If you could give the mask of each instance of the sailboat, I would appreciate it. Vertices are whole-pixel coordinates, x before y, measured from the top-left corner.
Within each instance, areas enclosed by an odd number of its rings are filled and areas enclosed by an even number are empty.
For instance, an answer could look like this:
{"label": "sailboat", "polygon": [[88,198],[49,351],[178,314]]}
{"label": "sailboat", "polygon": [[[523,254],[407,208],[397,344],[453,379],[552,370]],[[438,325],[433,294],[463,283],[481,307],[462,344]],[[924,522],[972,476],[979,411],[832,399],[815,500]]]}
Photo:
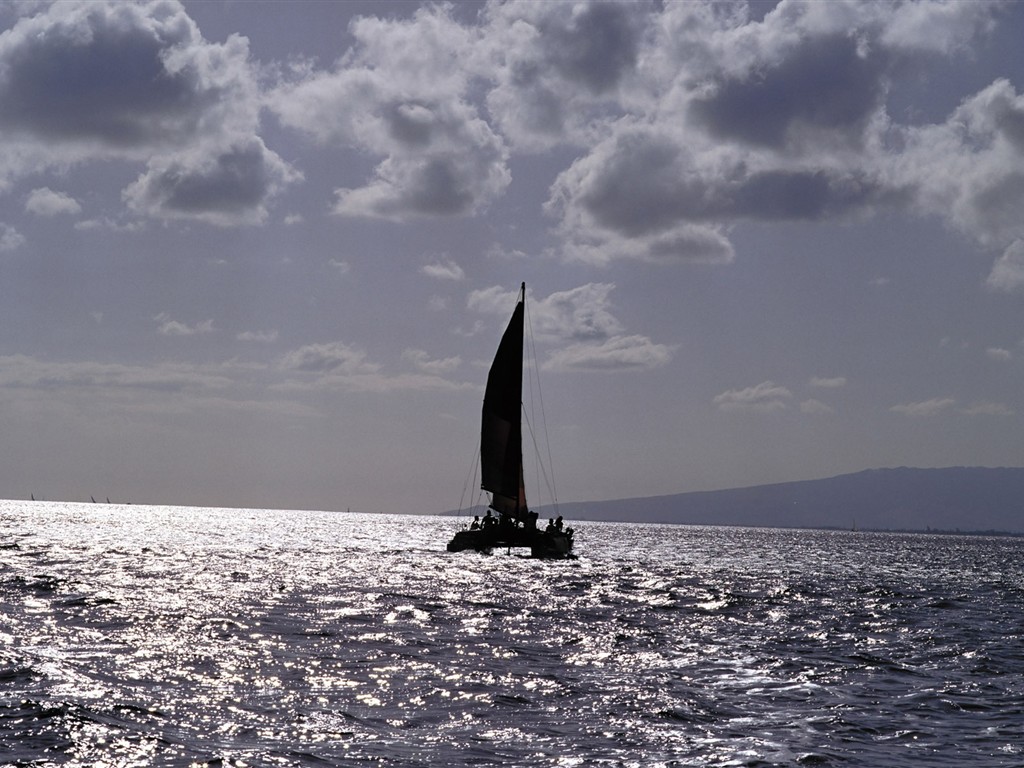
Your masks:
{"label": "sailboat", "polygon": [[572,558],[573,530],[563,527],[561,516],[542,530],[537,526],[538,514],[527,507],[522,455],[522,387],[525,298],[525,283],[523,283],[512,316],[500,342],[487,378],[482,411],[480,463],[481,467],[481,488],[491,494],[491,502],[483,520],[475,519],[470,528],[458,531],[446,547],[449,552],[469,550],[488,552],[495,548],[529,547],[532,557],[553,558]]}

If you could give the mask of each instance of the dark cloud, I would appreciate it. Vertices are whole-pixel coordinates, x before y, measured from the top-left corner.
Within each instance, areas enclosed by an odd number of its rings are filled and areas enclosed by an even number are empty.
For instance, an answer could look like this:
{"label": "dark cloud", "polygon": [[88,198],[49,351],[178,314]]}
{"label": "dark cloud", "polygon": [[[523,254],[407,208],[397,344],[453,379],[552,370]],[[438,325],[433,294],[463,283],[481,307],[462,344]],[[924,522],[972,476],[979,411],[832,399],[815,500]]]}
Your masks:
{"label": "dark cloud", "polygon": [[542,149],[563,142],[574,144],[589,141],[585,135],[594,118],[605,119],[611,114],[621,114],[617,101],[638,73],[645,36],[651,28],[653,4],[597,2],[559,3],[514,2],[490,5],[486,11],[487,33],[480,41],[481,59],[491,62],[479,74],[495,84],[486,95],[490,115],[511,142],[524,147]]}
{"label": "dark cloud", "polygon": [[850,142],[859,142],[867,123],[883,102],[885,91],[884,72],[888,63],[883,51],[864,56],[853,37],[833,35],[821,38],[807,38],[778,64],[756,68],[742,78],[723,79],[715,84],[711,95],[693,99],[689,115],[716,138],[739,141],[752,145],[781,149],[785,146],[794,127],[806,126],[843,136]]}
{"label": "dark cloud", "polygon": [[37,18],[23,22],[10,31],[0,53],[0,128],[58,140],[91,140],[115,146],[132,146],[194,132],[204,110],[223,96],[217,87],[203,87],[196,69],[187,65],[172,71],[165,56],[169,48],[190,42],[195,32],[187,17],[159,20],[145,18],[134,6],[111,7],[95,3],[63,20]]}
{"label": "dark cloud", "polygon": [[770,171],[754,174],[736,184],[735,192],[724,202],[720,215],[769,220],[818,220],[830,216],[842,217],[852,211],[868,207],[883,199],[896,200],[897,193],[863,176],[842,175],[819,170],[815,171]]}
{"label": "dark cloud", "polygon": [[282,185],[299,177],[258,137],[260,97],[245,38],[233,34],[222,44],[207,43],[181,4],[168,0],[158,3],[88,2],[30,6],[44,9],[32,16],[24,16],[0,37],[0,149],[0,183],[52,167],[68,167],[86,161],[115,159],[148,163],[148,170],[122,194],[134,212],[166,218],[193,218],[219,224],[256,223],[266,217],[265,203]]}
{"label": "dark cloud", "polygon": [[627,5],[602,2],[579,7],[566,4],[556,7],[559,12],[570,11],[569,18],[563,18],[564,13],[555,13],[542,19],[538,25],[548,64],[553,67],[566,79],[582,85],[594,93],[605,93],[616,87],[624,73],[635,66],[638,50],[638,29],[634,22],[634,17]]}
{"label": "dark cloud", "polygon": [[[397,152],[379,164],[373,181],[361,188],[335,190],[338,198],[334,211],[337,215],[374,217],[398,220],[427,216],[452,216],[469,214],[486,204],[507,187],[510,177],[506,164],[506,151],[500,143],[479,120],[476,124],[449,126],[433,150]],[[458,142],[461,137],[466,138],[464,151],[450,150],[445,145]]]}
{"label": "dark cloud", "polygon": [[257,139],[233,147],[222,153],[191,159],[173,158],[164,164],[155,161],[150,171],[125,191],[125,196],[136,209],[161,217],[192,217],[204,219],[216,224],[255,223],[265,215],[263,205],[282,185],[294,178],[292,172]]}
{"label": "dark cloud", "polygon": [[[563,205],[583,208],[592,222],[626,237],[644,237],[674,230],[682,223],[710,223],[744,219],[771,220],[816,220],[831,216],[842,216],[868,207],[883,199],[896,200],[896,193],[862,173],[845,173],[833,170],[768,170],[753,172],[739,159],[702,168],[698,159],[669,137],[653,135],[646,131],[626,132],[563,175],[555,187]],[[692,253],[693,233],[687,233],[683,244],[674,236],[650,244],[662,254],[671,253],[681,246]],[[717,252],[720,248],[717,238],[704,239]]]}
{"label": "dark cloud", "polygon": [[714,212],[714,202],[707,197],[707,182],[687,167],[689,159],[681,148],[666,138],[640,132],[626,133],[616,138],[604,153],[595,153],[578,165],[582,178],[576,180],[563,173],[563,179],[568,182],[567,197],[578,201],[599,224],[627,236],[636,236],[670,228],[682,219],[707,220]]}
{"label": "dark cloud", "polygon": [[414,178],[405,201],[412,210],[419,214],[438,215],[451,215],[465,213],[471,208],[474,198],[472,179],[462,173],[454,157],[435,157],[422,164]]}
{"label": "dark cloud", "polygon": [[411,102],[399,103],[401,104],[386,105],[383,110],[383,118],[388,128],[389,135],[403,145],[417,147],[429,146],[434,129],[435,117],[434,112],[427,106]]}

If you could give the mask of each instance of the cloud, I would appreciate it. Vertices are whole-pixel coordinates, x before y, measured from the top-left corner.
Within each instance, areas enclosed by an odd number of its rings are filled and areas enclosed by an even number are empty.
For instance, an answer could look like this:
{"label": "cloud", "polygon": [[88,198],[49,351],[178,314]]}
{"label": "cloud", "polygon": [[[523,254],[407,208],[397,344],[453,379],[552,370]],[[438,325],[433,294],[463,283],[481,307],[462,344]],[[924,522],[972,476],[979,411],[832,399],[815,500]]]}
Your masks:
{"label": "cloud", "polygon": [[903,414],[912,417],[926,417],[934,415],[952,408],[955,404],[955,400],[951,398],[933,398],[929,400],[891,406],[890,411]]}
{"label": "cloud", "polygon": [[799,407],[802,413],[813,415],[820,415],[834,413],[834,409],[826,404],[816,399],[811,398],[801,402]]}
{"label": "cloud", "polygon": [[60,145],[74,143],[119,148],[174,141],[184,133],[195,133],[209,102],[222,95],[222,85],[205,79],[210,73],[195,56],[201,41],[197,27],[178,4],[167,4],[158,9],[150,4],[70,3],[53,5],[37,15],[20,19],[4,36],[0,48],[0,100],[5,104],[0,125],[6,132],[37,137]]}
{"label": "cloud", "polygon": [[[164,218],[193,218],[219,224],[262,222],[267,201],[284,185],[299,177],[257,137],[261,98],[246,39],[234,34],[220,45],[205,41],[181,4],[173,0],[146,3],[68,2],[38,7],[40,12],[22,17],[0,37],[0,131],[5,136],[0,152],[0,186],[27,174],[99,160],[147,163],[150,169],[124,193],[134,212]],[[32,204],[36,212],[51,210],[55,202],[35,195]]]}
{"label": "cloud", "polygon": [[[604,341],[621,332],[623,328],[620,322],[609,312],[609,295],[615,286],[607,283],[589,283],[570,290],[552,293],[546,298],[530,298],[529,313],[533,328],[538,337],[548,341]],[[472,291],[467,298],[467,306],[471,309],[504,317],[510,314],[515,304],[516,293],[500,287]]]}
{"label": "cloud", "polygon": [[150,366],[127,365],[92,362],[60,362],[44,361],[22,355],[0,356],[0,389],[27,389],[35,391],[86,391],[133,390],[169,393],[186,391],[223,390],[231,385],[230,370],[216,366],[207,367],[166,363]]}
{"label": "cloud", "polygon": [[861,40],[845,31],[808,36],[798,40],[778,60],[765,60],[755,77],[751,72],[727,74],[711,85],[709,94],[692,98],[689,108],[690,117],[713,137],[779,150],[800,147],[809,134],[829,135],[831,141],[838,139],[856,146],[860,144],[873,116],[883,104],[885,92],[884,73],[889,69],[889,57],[884,49],[865,56]]}
{"label": "cloud", "polygon": [[913,190],[915,205],[925,213],[942,215],[949,223],[986,245],[1005,249],[1002,258],[996,263],[988,280],[989,287],[1001,290],[1014,290],[1020,286],[1021,246],[1017,243],[1024,238],[1024,222],[1018,214],[1024,204],[1024,99],[1007,79],[999,79],[961,104],[943,124],[904,128],[901,137],[906,149],[893,159],[893,183],[900,183]]}
{"label": "cloud", "polygon": [[736,221],[846,220],[896,208],[940,216],[985,242],[1003,242],[1020,232],[1018,211],[1024,190],[1024,161],[1014,143],[1021,102],[1007,82],[995,84],[967,102],[942,125],[902,126],[885,111],[891,78],[925,64],[929,56],[966,51],[973,39],[990,29],[994,5],[980,4],[954,11],[946,4],[887,5],[864,3],[817,5],[782,2],[760,22],[751,21],[741,5],[715,14],[702,4],[675,4],[652,16],[632,81],[637,98],[620,98],[602,126],[592,125],[590,149],[557,178],[545,209],[559,220],[567,257],[601,265],[622,257],[658,261],[727,263],[734,256],[725,232]]}
{"label": "cloud", "polygon": [[24,244],[25,239],[14,227],[0,222],[0,252],[12,251]]}
{"label": "cloud", "polygon": [[153,318],[160,324],[158,330],[161,335],[170,336],[184,336],[203,335],[213,332],[213,321],[209,320],[203,321],[194,325],[190,325],[171,319],[166,313],[162,313]]}
{"label": "cloud", "polygon": [[426,351],[415,349],[405,349],[402,354],[402,358],[411,362],[421,371],[432,375],[441,376],[452,372],[461,365],[461,358],[456,356],[440,359],[431,359]]}
{"label": "cloud", "polygon": [[1012,355],[1010,351],[1003,348],[991,347],[986,350],[986,354],[990,359],[1001,362],[1005,362],[1012,359]]}
{"label": "cloud", "polygon": [[[672,347],[652,342],[647,336],[626,334],[622,323],[611,313],[609,296],[615,285],[608,283],[589,283],[570,290],[555,292],[544,298],[530,297],[527,315],[533,334],[538,341],[561,347],[549,352],[542,368],[548,370],[637,370],[654,368],[665,364],[672,358]],[[505,318],[510,314],[517,294],[500,286],[470,292],[466,305],[471,309]]]}
{"label": "cloud", "polygon": [[624,331],[622,324],[611,314],[609,296],[615,285],[608,283],[589,283],[570,290],[552,293],[545,298],[536,300],[530,307],[535,331],[540,337],[561,341],[569,340],[578,342],[589,341],[606,341]]}
{"label": "cloud", "polygon": [[373,374],[379,370],[379,365],[367,362],[365,352],[340,342],[312,344],[301,347],[286,354],[281,361],[281,368],[291,371],[321,374]]}
{"label": "cloud", "polygon": [[124,191],[124,198],[133,210],[159,218],[193,218],[217,225],[258,224],[267,218],[266,203],[288,184],[297,180],[299,175],[274,153],[269,151],[257,137],[244,143],[234,145],[217,154],[200,153],[192,156],[181,154],[151,160],[148,171]]}
{"label": "cloud", "polygon": [[766,381],[757,385],[741,389],[728,390],[716,396],[713,401],[718,408],[724,411],[731,411],[765,413],[785,409],[792,394],[786,387],[778,385],[770,381]]}
{"label": "cloud", "polygon": [[[260,135],[261,110],[312,143],[369,156],[374,167],[337,183],[331,208],[336,215],[395,221],[477,215],[505,194],[511,181],[510,153],[551,153],[554,162],[568,163],[552,184],[544,210],[556,219],[562,257],[599,266],[627,258],[665,264],[726,264],[736,257],[728,232],[739,222],[846,220],[896,208],[940,217],[993,249],[1007,249],[1024,237],[1024,100],[1008,80],[998,80],[963,101],[944,122],[906,125],[886,110],[894,78],[922,71],[937,57],[967,55],[994,25],[998,3],[779,3],[760,19],[743,3],[493,3],[470,18],[451,4],[423,5],[406,18],[358,16],[347,29],[353,44],[325,69],[310,61],[253,63],[246,38],[234,34],[221,43],[207,42],[180,2],[149,3],[79,2],[35,5],[0,38],[0,188],[36,171],[110,158],[146,167],[123,194],[128,209],[138,216],[197,220],[223,226],[261,224],[275,198],[302,178]],[[1017,252],[1006,250],[989,279],[991,287],[1010,290],[1023,283]]]}
{"label": "cloud", "polygon": [[1016,239],[1004,251],[1001,257],[995,262],[985,284],[992,289],[1007,292],[1017,291],[1024,288],[1024,240]]}
{"label": "cloud", "polygon": [[267,343],[272,343],[276,341],[279,335],[277,331],[273,331],[260,332],[256,331],[247,331],[237,334],[236,338],[240,341],[246,342]]}
{"label": "cloud", "polygon": [[486,7],[486,33],[480,41],[481,57],[488,62],[485,71],[495,83],[487,95],[487,107],[501,131],[518,148],[540,151],[562,143],[585,143],[592,132],[591,123],[604,112],[620,113],[616,103],[634,76],[642,53],[643,34],[651,25],[650,11],[640,3],[557,3],[511,2]]}
{"label": "cloud", "polygon": [[1005,404],[992,402],[984,402],[979,402],[973,403],[962,411],[965,415],[974,416],[1012,416],[1015,412]]}
{"label": "cloud", "polygon": [[423,266],[420,271],[426,275],[437,279],[458,281],[462,280],[465,276],[464,270],[452,258],[444,258],[427,265]]}
{"label": "cloud", "polygon": [[62,214],[76,215],[81,212],[81,206],[74,198],[65,193],[54,191],[45,187],[32,190],[26,200],[25,208],[27,212],[46,217]]}
{"label": "cloud", "polygon": [[695,153],[669,131],[644,127],[622,128],[557,177],[545,206],[546,212],[561,219],[560,229],[574,257],[595,263],[603,260],[594,254],[580,256],[580,245],[590,243],[605,251],[604,261],[619,256],[662,262],[727,263],[733,259],[733,249],[720,230],[721,225],[745,219],[769,221],[816,220],[846,216],[869,209],[891,194],[864,171],[827,168],[780,167],[756,168],[744,155],[725,151]]}
{"label": "cloud", "polygon": [[348,274],[351,270],[351,265],[347,261],[335,259],[329,259],[328,264],[336,270],[338,274],[343,276]]}
{"label": "cloud", "polygon": [[653,343],[647,336],[635,335],[617,335],[596,343],[578,343],[550,352],[542,367],[546,371],[610,371],[649,370],[666,364],[672,358],[672,350],[669,346]]}
{"label": "cloud", "polygon": [[508,152],[504,143],[469,98],[474,32],[451,19],[451,7],[438,6],[420,8],[410,20],[358,18],[349,27],[357,42],[331,72],[302,71],[294,82],[283,83],[268,96],[266,103],[284,125],[301,131],[321,143],[340,142],[383,158],[363,186],[337,188],[335,214],[405,221],[412,218],[463,215],[478,212],[503,192],[512,179],[507,167]]}

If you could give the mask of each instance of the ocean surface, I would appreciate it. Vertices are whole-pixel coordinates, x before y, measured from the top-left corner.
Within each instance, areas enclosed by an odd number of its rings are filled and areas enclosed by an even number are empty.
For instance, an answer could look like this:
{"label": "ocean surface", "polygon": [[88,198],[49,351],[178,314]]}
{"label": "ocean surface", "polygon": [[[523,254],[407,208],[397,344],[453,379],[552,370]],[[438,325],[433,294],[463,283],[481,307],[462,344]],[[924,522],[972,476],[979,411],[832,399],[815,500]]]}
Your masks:
{"label": "ocean surface", "polygon": [[443,547],[461,521],[449,518],[0,501],[0,766],[867,766],[1024,766],[1024,540],[1012,538],[576,523],[578,561],[540,562],[509,555],[447,554]]}

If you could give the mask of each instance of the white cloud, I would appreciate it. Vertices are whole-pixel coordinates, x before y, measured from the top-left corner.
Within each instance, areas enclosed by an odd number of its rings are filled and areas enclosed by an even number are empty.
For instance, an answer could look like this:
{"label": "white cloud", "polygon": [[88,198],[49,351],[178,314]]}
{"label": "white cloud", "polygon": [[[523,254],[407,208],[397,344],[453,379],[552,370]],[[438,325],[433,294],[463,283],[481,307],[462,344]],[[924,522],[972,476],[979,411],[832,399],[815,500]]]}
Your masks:
{"label": "white cloud", "polygon": [[989,278],[989,286],[1010,291],[1020,285],[1020,247],[1014,243],[1024,237],[1024,222],[1018,214],[1024,204],[1024,97],[1018,95],[1009,80],[1001,79],[962,102],[945,123],[905,129],[903,133],[906,149],[894,158],[892,184],[901,184],[914,191],[915,202],[922,211],[939,215],[983,244],[1006,249]]}
{"label": "white cloud", "polygon": [[[615,285],[608,283],[589,283],[570,290],[555,292],[544,298],[530,297],[527,313],[532,331],[536,339],[543,343],[562,345],[559,349],[549,351],[543,366],[546,370],[627,370],[650,369],[663,365],[671,359],[673,350],[670,346],[654,343],[646,335],[626,334],[621,322],[611,313],[609,296]],[[516,293],[499,286],[470,292],[466,305],[471,309],[505,318],[510,314],[515,304]]]}
{"label": "white cloud", "polygon": [[1012,355],[1010,351],[1003,348],[991,347],[986,350],[986,354],[990,359],[1001,362],[1005,362],[1012,359]]}
{"label": "white cloud", "polygon": [[437,279],[458,281],[462,280],[465,276],[464,270],[452,258],[444,258],[424,266],[419,270],[426,275]]}
{"label": "white cloud", "polygon": [[0,252],[12,251],[24,244],[25,238],[13,227],[0,222]]}
{"label": "white cloud", "polygon": [[554,371],[614,371],[647,370],[662,366],[671,360],[672,349],[665,345],[653,343],[648,337],[639,335],[617,335],[598,342],[572,344],[564,348],[551,351],[542,366],[543,370]]}
{"label": "white cloud", "polygon": [[1024,288],[1024,240],[1016,239],[1004,251],[1002,255],[994,264],[986,282],[989,287],[993,289],[1008,292],[1016,291]]}
{"label": "white cloud", "polygon": [[792,393],[786,387],[778,385],[770,381],[766,381],[757,385],[741,389],[728,390],[716,396],[713,401],[718,408],[724,411],[740,411],[766,413],[785,409],[787,401],[791,399]]}
{"label": "white cloud", "polygon": [[276,341],[279,335],[277,331],[266,331],[262,332],[256,331],[246,331],[238,334],[236,337],[239,341],[247,342],[266,343],[272,343]]}
{"label": "white cloud", "polygon": [[363,351],[340,342],[312,344],[301,347],[286,354],[281,361],[281,367],[286,370],[306,373],[323,374],[372,374],[377,372],[381,366],[366,361],[366,355]]}
{"label": "white cloud", "polygon": [[963,413],[970,416],[1012,416],[1015,412],[1005,404],[999,403],[982,401],[973,403],[968,407],[963,409]]}
{"label": "white cloud", "polygon": [[924,417],[931,416],[950,409],[955,405],[955,400],[951,398],[933,398],[928,400],[896,405],[891,407],[890,411],[903,414],[912,417]]}
{"label": "white cloud", "polygon": [[[609,312],[609,295],[615,286],[608,283],[589,283],[570,290],[552,293],[546,298],[530,297],[529,312],[534,332],[538,337],[548,341],[604,341],[624,331],[621,323]],[[517,293],[498,286],[470,292],[466,305],[471,309],[500,316],[508,316],[514,306]]]}
{"label": "white cloud", "polygon": [[432,375],[441,376],[452,372],[461,365],[461,358],[456,356],[440,359],[431,359],[426,351],[415,349],[405,349],[402,354],[402,358],[411,362],[421,371]]}
{"label": "white cloud", "polygon": [[111,364],[92,362],[63,362],[43,361],[22,355],[0,356],[0,389],[28,389],[38,391],[84,391],[89,390],[107,392],[111,390],[169,392],[224,390],[230,387],[232,382],[230,367],[163,363],[151,366]]}
{"label": "white cloud", "polygon": [[834,409],[826,404],[816,399],[811,398],[801,402],[799,407],[802,413],[813,415],[820,415],[834,413]]}
{"label": "white cloud", "polygon": [[45,187],[32,190],[26,200],[25,208],[27,212],[46,217],[62,214],[76,215],[81,212],[81,206],[74,198],[65,193],[54,191]]}
{"label": "white cloud", "polygon": [[383,158],[363,186],[337,188],[334,212],[339,215],[371,217],[402,221],[417,217],[463,215],[477,212],[503,193],[511,179],[507,166],[508,153],[504,143],[469,99],[472,70],[472,44],[478,33],[452,20],[449,6],[421,7],[410,20],[363,18],[355,20],[349,28],[357,43],[331,72],[303,72],[297,82],[280,85],[265,102],[287,126],[301,130],[322,143],[339,141]]}
{"label": "white cloud", "polygon": [[534,330],[538,337],[558,341],[604,341],[622,333],[624,329],[619,320],[611,313],[609,296],[615,285],[608,283],[589,283],[573,289],[553,293],[545,298],[535,300],[529,307]]}
{"label": "white cloud", "polygon": [[189,325],[176,320],[171,319],[166,313],[161,313],[154,318],[159,324],[158,331],[161,335],[170,336],[187,336],[200,335],[212,333],[214,329],[212,320],[203,321],[193,325]]}

